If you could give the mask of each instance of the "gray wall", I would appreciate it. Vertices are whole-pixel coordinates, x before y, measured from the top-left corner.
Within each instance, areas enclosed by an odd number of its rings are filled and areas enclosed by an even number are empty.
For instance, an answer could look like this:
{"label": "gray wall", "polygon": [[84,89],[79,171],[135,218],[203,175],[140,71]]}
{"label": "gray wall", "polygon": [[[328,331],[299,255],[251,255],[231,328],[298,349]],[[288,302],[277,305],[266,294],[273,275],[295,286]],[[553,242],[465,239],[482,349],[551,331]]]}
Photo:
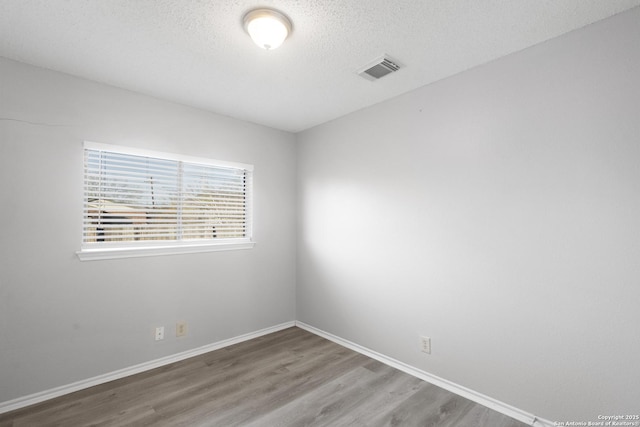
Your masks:
{"label": "gray wall", "polygon": [[[559,420],[595,420],[598,414],[638,413],[640,398],[640,321],[640,37],[640,8],[298,134],[299,217],[297,310],[299,320],[542,417]],[[433,354],[427,357],[418,351],[418,334],[432,337]],[[402,78],[401,72],[386,78]]]}
{"label": "gray wall", "polygon": [[[295,148],[293,135],[22,64],[0,59],[0,242],[0,402],[81,380],[295,319]],[[81,243],[83,139],[244,163],[254,164],[255,204],[254,235],[257,245],[251,250],[85,262],[80,262],[75,254]],[[176,339],[174,329],[176,320],[188,321],[188,337]],[[152,328],[164,324],[167,337],[162,343],[153,341]]]}

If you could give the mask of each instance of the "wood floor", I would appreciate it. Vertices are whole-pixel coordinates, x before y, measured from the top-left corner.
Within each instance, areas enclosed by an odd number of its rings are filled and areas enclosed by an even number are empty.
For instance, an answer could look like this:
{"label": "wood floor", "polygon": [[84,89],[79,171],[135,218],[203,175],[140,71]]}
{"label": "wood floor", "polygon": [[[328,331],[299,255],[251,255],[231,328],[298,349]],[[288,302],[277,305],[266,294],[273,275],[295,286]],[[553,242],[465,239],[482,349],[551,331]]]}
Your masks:
{"label": "wood floor", "polygon": [[341,426],[524,427],[524,424],[301,329],[293,327],[288,329],[126,378],[114,381],[1,415],[0,427],[19,426],[223,426],[275,427],[280,426]]}

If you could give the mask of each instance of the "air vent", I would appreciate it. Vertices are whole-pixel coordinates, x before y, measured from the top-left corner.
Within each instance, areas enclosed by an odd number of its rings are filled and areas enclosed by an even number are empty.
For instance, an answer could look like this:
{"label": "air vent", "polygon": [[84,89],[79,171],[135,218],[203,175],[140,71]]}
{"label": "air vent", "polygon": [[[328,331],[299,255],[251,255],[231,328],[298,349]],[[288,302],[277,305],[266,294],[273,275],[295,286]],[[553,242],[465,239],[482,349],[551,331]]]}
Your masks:
{"label": "air vent", "polygon": [[364,67],[364,68],[358,71],[358,74],[367,79],[374,81],[379,79],[391,73],[398,71],[401,68],[397,61],[391,59],[385,55]]}

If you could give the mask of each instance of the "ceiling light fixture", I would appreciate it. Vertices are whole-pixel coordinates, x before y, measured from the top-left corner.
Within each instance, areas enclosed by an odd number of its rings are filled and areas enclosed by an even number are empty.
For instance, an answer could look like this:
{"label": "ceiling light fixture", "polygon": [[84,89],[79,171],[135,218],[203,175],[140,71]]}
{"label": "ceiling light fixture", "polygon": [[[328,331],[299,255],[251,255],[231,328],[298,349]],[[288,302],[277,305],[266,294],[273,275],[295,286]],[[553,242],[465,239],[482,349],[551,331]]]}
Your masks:
{"label": "ceiling light fixture", "polygon": [[256,9],[248,12],[243,19],[245,29],[256,44],[262,48],[269,50],[275,49],[280,46],[292,31],[292,25],[290,20],[283,14],[277,11],[270,9]]}

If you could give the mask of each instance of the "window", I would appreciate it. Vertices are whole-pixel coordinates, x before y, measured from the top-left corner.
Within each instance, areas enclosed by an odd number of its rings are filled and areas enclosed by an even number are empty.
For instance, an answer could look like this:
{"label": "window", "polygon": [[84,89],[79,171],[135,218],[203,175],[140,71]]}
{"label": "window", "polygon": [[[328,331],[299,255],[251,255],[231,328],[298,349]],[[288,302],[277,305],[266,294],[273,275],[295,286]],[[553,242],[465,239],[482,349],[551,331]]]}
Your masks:
{"label": "window", "polygon": [[147,151],[110,145],[84,142],[84,201],[82,246],[77,255],[83,260],[249,248],[253,246],[251,239],[252,166],[193,157]]}

